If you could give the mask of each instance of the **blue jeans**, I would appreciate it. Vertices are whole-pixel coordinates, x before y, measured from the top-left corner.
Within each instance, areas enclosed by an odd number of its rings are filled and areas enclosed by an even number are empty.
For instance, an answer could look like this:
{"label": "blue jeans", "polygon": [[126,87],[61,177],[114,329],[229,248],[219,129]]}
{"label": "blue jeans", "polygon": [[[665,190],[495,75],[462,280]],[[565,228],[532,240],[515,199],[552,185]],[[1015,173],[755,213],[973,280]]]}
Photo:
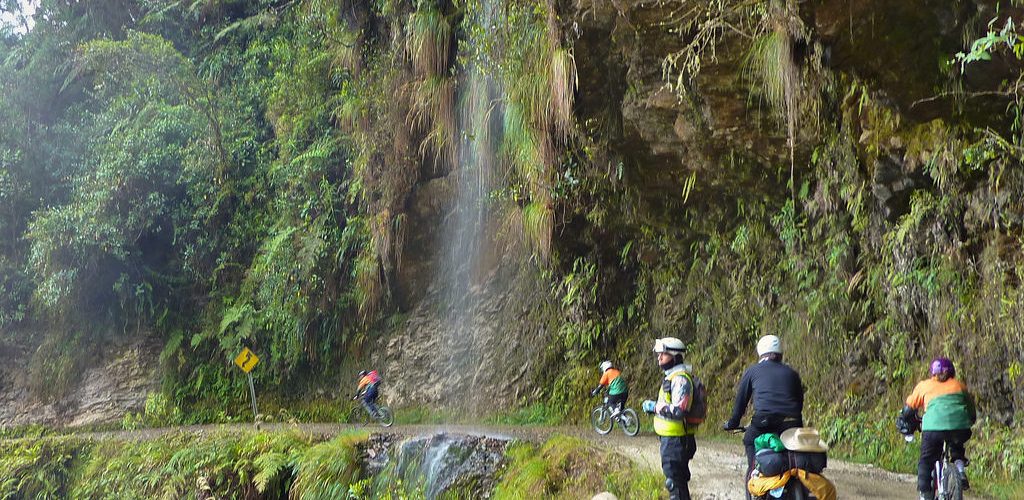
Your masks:
{"label": "blue jeans", "polygon": [[376,401],[378,397],[377,385],[371,385],[365,391],[361,400],[364,407],[374,418],[377,418],[378,412],[378,408],[376,404]]}

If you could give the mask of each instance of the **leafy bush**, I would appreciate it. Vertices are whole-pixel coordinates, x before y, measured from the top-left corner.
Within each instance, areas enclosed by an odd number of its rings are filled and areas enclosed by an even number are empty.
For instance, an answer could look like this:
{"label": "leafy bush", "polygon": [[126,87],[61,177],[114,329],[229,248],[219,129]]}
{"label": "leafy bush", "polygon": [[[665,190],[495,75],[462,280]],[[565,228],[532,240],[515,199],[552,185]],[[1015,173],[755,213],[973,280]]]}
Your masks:
{"label": "leafy bush", "polygon": [[524,442],[513,443],[507,448],[506,457],[508,464],[494,492],[495,499],[545,498],[573,498],[588,497],[604,491],[609,491],[621,498],[658,498],[662,490],[663,479],[659,474],[641,469],[626,458],[598,448],[580,439],[557,435],[552,437],[540,447]]}

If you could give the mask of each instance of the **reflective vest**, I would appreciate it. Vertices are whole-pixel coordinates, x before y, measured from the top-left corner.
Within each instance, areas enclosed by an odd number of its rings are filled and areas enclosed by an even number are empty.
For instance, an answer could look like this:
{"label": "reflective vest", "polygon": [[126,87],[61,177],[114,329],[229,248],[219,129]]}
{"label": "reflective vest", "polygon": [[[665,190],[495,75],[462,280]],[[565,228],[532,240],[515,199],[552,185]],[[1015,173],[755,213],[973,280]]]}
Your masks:
{"label": "reflective vest", "polygon": [[[665,418],[655,413],[653,421],[655,432],[660,436],[671,437],[675,437],[691,435],[695,433],[696,427],[688,429],[683,420],[674,420]],[[692,381],[688,375],[684,370],[680,369],[673,372],[666,376],[665,380],[668,381],[668,384],[663,383],[659,391],[658,402],[662,402],[671,405],[671,383],[674,378],[678,376],[685,376],[692,386]],[[665,389],[666,385],[670,388],[667,392]]]}

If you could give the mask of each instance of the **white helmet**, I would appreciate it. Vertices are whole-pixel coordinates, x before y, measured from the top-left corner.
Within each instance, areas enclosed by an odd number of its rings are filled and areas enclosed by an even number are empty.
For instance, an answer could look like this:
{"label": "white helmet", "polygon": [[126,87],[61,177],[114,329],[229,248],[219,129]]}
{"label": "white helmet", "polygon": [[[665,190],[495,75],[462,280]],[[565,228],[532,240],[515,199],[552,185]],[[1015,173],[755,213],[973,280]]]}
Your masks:
{"label": "white helmet", "polygon": [[781,342],[778,336],[772,335],[765,335],[757,342],[757,352],[759,357],[769,353],[782,353]]}
{"label": "white helmet", "polygon": [[602,362],[601,362],[599,366],[600,372],[603,373],[609,369],[613,367],[613,365],[610,361],[606,360]]}
{"label": "white helmet", "polygon": [[665,337],[660,339],[656,339],[653,352],[658,353],[682,354],[685,350],[685,345],[680,339],[673,337]]}

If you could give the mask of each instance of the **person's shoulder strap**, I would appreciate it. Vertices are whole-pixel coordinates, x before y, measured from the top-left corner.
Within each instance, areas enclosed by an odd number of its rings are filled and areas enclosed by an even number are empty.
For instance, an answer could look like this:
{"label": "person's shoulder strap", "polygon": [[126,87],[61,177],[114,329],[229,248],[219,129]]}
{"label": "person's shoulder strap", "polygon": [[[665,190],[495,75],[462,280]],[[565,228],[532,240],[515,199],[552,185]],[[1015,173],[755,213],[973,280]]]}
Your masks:
{"label": "person's shoulder strap", "polygon": [[688,378],[689,378],[689,375],[687,374],[685,369],[680,369],[672,372],[668,374],[665,378],[669,380],[672,380],[679,376],[684,376]]}
{"label": "person's shoulder strap", "polygon": [[666,377],[669,381],[673,381],[677,378],[681,376],[686,380],[689,385],[694,385],[693,377],[686,369],[681,369],[670,374]]}

